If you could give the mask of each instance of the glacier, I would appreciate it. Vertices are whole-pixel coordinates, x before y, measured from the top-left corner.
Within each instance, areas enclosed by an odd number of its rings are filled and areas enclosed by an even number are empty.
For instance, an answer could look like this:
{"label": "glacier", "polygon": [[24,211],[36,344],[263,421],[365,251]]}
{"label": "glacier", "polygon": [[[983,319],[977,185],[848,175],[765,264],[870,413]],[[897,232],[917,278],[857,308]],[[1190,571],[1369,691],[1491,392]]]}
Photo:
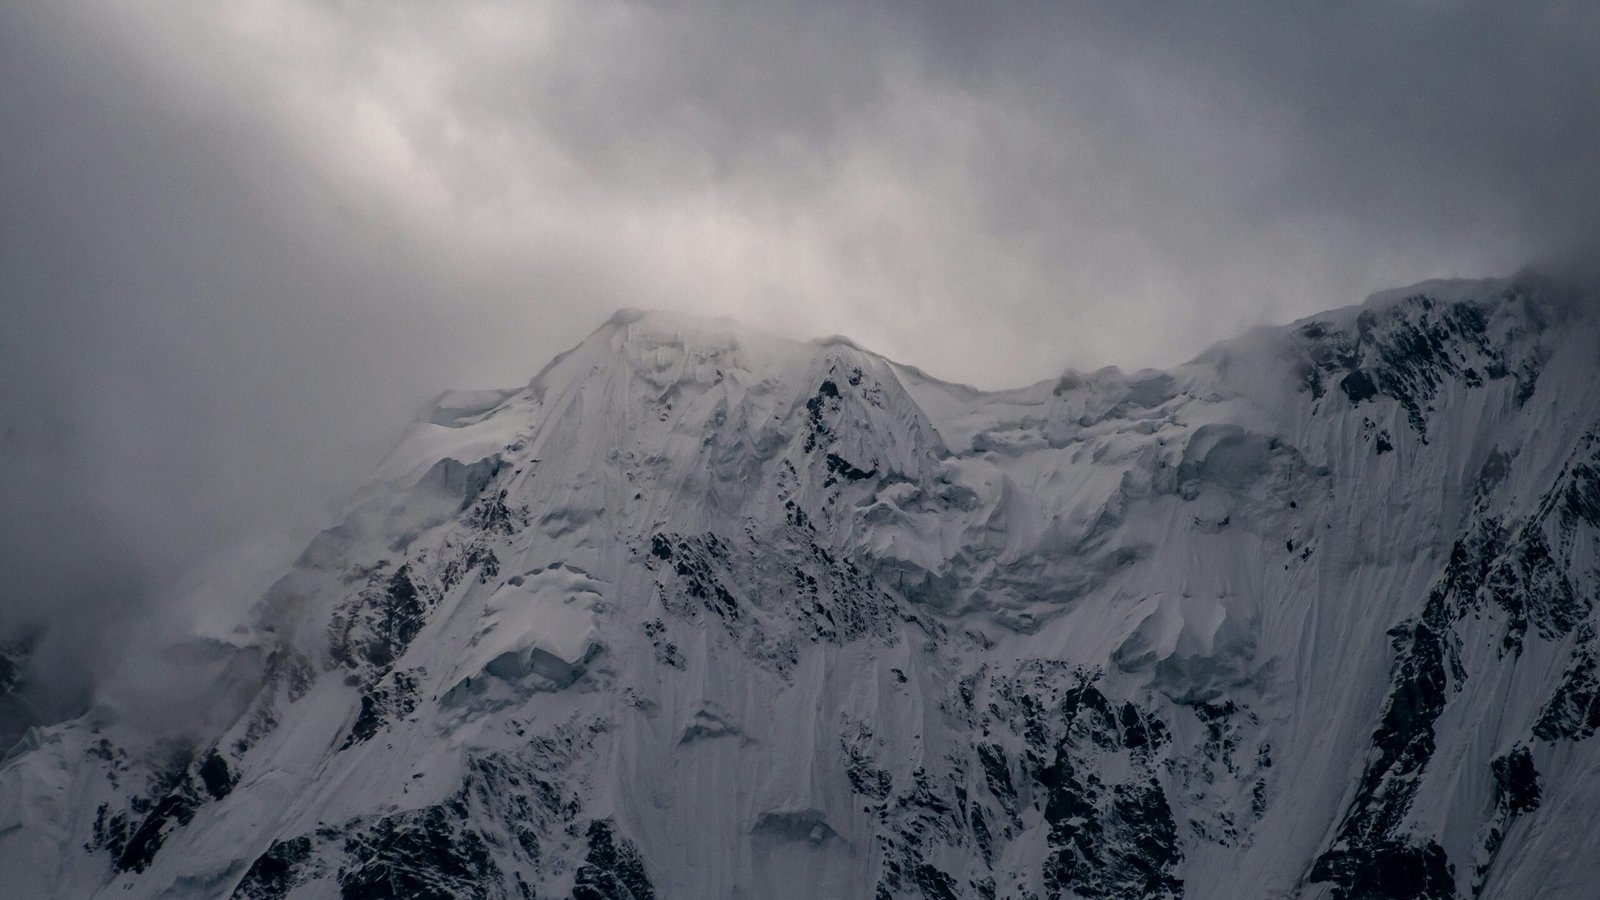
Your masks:
{"label": "glacier", "polygon": [[[841,339],[786,341],[722,320],[623,310],[520,388],[442,394],[349,505],[235,626],[196,631],[170,653],[214,698],[201,727],[163,734],[104,702],[75,720],[30,730],[0,763],[0,893],[7,897],[944,898],[1588,898],[1600,877],[1600,432],[1600,333],[1592,303],[1549,279],[1525,273],[1509,279],[1427,282],[1221,344],[1173,370],[1071,372],[1025,388],[990,393],[943,381]],[[0,695],[27,675],[27,647],[0,647]]]}

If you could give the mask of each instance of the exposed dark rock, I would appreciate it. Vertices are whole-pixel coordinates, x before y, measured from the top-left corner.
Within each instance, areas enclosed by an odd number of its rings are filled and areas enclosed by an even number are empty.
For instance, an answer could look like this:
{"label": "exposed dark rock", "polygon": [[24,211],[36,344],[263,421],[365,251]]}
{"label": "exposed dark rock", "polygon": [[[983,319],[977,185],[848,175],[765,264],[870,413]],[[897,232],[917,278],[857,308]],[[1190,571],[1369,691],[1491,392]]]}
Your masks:
{"label": "exposed dark rock", "polygon": [[[1325,322],[1310,322],[1298,331],[1308,358],[1301,370],[1301,382],[1317,400],[1324,396],[1326,382],[1334,378],[1351,403],[1357,404],[1383,396],[1398,402],[1415,432],[1427,442],[1427,417],[1442,385],[1454,381],[1469,389],[1482,388],[1511,374],[1507,351],[1528,354],[1518,364],[1516,398],[1519,405],[1531,396],[1540,368],[1537,348],[1502,346],[1489,336],[1488,306],[1472,302],[1442,303],[1426,295],[1417,295],[1384,310],[1362,310],[1353,332],[1336,329]],[[1508,305],[1521,301],[1526,315],[1533,316],[1534,302],[1512,292],[1496,301]]]}
{"label": "exposed dark rock", "polygon": [[835,554],[809,525],[787,524],[762,538],[762,553],[756,557],[732,551],[733,543],[709,532],[699,536],[661,535],[672,553],[669,561],[649,554],[644,560],[656,571],[659,594],[664,608],[675,617],[692,620],[705,611],[714,615],[745,652],[781,672],[793,667],[799,642],[843,643],[868,638],[886,638],[908,613],[857,563]]}
{"label": "exposed dark rock", "polygon": [[846,755],[847,765],[846,772],[853,792],[880,803],[887,799],[893,788],[892,776],[887,770],[876,765],[871,752],[873,740],[872,731],[863,724],[858,723],[846,728],[841,737],[841,745]]}
{"label": "exposed dark rock", "polygon": [[1503,803],[1511,814],[1516,815],[1537,809],[1541,799],[1538,773],[1528,747],[1520,747],[1492,761],[1492,767],[1495,783],[1496,803]]}
{"label": "exposed dark rock", "polygon": [[1590,463],[1585,463],[1573,467],[1567,488],[1562,497],[1562,514],[1565,521],[1571,523],[1580,521],[1592,527],[1600,527],[1600,467]]}
{"label": "exposed dark rock", "polygon": [[459,797],[447,803],[383,817],[369,826],[348,832],[342,847],[347,861],[337,874],[342,900],[386,900],[399,897],[445,900],[502,896],[502,876],[482,835],[465,824],[466,810]]}
{"label": "exposed dark rock", "polygon": [[676,644],[666,638],[666,624],[659,618],[641,623],[646,636],[650,639],[657,661],[661,664],[677,669],[684,669],[687,664],[686,659]]}
{"label": "exposed dark rock", "polygon": [[340,750],[344,750],[371,738],[388,723],[409,715],[416,710],[418,693],[416,676],[412,672],[396,671],[364,689],[361,698],[360,712]]}
{"label": "exposed dark rock", "polygon": [[[1185,801],[1188,830],[1197,838],[1224,846],[1238,846],[1248,842],[1250,830],[1263,814],[1271,752],[1264,743],[1251,748],[1247,742],[1259,739],[1259,723],[1255,714],[1231,701],[1192,704],[1194,715],[1204,725],[1203,742],[1191,752],[1174,755],[1166,766],[1173,776],[1179,797]],[[1248,792],[1252,802],[1243,808],[1237,798]]]}
{"label": "exposed dark rock", "polygon": [[185,781],[180,787],[159,800],[151,811],[128,836],[114,862],[115,867],[121,871],[141,872],[148,867],[172,830],[188,825],[201,802],[195,795],[191,784]]}
{"label": "exposed dark rock", "polygon": [[643,860],[633,843],[617,833],[613,823],[608,820],[593,820],[586,831],[589,847],[584,863],[577,871],[573,893],[574,900],[653,900],[655,893]]}
{"label": "exposed dark rock", "polygon": [[1337,900],[1456,900],[1454,872],[1442,847],[1432,840],[1420,845],[1385,839],[1363,847],[1358,851],[1334,850],[1318,859],[1311,873],[1311,881],[1334,882],[1333,897]]}
{"label": "exposed dark rock", "polygon": [[340,606],[330,625],[331,640],[330,651],[336,663],[351,668],[367,667],[381,671],[391,665],[408,646],[425,624],[429,601],[413,579],[410,564],[402,564],[386,578],[376,574],[367,588]]}
{"label": "exposed dark rock", "polygon": [[1507,832],[1515,818],[1538,808],[1541,798],[1538,773],[1528,746],[1518,746],[1508,753],[1494,759],[1491,764],[1494,786],[1493,796],[1494,808],[1482,833],[1480,849],[1474,871],[1472,892],[1475,897],[1482,892]]}
{"label": "exposed dark rock", "polygon": [[132,798],[125,810],[114,812],[108,803],[102,803],[98,809],[87,849],[104,849],[110,853],[114,868],[123,872],[141,872],[147,869],[172,832],[188,825],[202,805],[209,799],[227,795],[236,779],[220,756],[214,750],[201,762],[185,752],[174,757],[169,768],[158,772],[144,794]]}
{"label": "exposed dark rock", "polygon": [[1390,631],[1396,654],[1389,693],[1379,725],[1372,735],[1372,750],[1355,797],[1349,804],[1332,847],[1315,861],[1310,876],[1313,882],[1333,882],[1338,898],[1388,897],[1429,898],[1455,896],[1452,879],[1439,880],[1439,873],[1450,871],[1443,849],[1434,843],[1419,847],[1395,836],[1420,784],[1420,775],[1435,751],[1434,723],[1445,707],[1447,683],[1446,664],[1448,633],[1447,602],[1453,584],[1448,578],[1432,592],[1423,616]]}
{"label": "exposed dark rock", "polygon": [[824,417],[826,413],[838,410],[840,395],[837,385],[831,379],[822,381],[816,394],[806,401],[809,429],[804,447],[806,452],[811,452],[818,446],[819,440],[829,435],[829,429]]}
{"label": "exposed dark rock", "polygon": [[214,748],[198,769],[198,774],[206,791],[213,800],[219,800],[227,796],[238,781],[239,775],[231,771],[226,761]]}
{"label": "exposed dark rock", "polygon": [[830,452],[826,457],[826,464],[829,472],[836,476],[842,477],[850,481],[857,481],[872,478],[877,474],[877,469],[865,470],[859,468],[838,455]]}
{"label": "exposed dark rock", "polygon": [[1593,626],[1586,623],[1580,631],[1577,643],[1554,693],[1542,708],[1533,729],[1534,735],[1545,742],[1563,739],[1582,740],[1591,737],[1600,729],[1600,655]]}
{"label": "exposed dark rock", "polygon": [[268,849],[254,861],[231,896],[236,900],[283,900],[305,875],[312,852],[311,837],[302,835],[288,840],[274,841]]}
{"label": "exposed dark rock", "polygon": [[28,648],[23,642],[0,641],[0,697],[14,693],[21,685],[30,653]]}
{"label": "exposed dark rock", "polygon": [[983,768],[987,787],[1010,819],[1016,823],[1019,809],[1017,793],[1012,781],[1011,773],[1004,749],[993,743],[979,743],[976,749]]}
{"label": "exposed dark rock", "polygon": [[911,786],[897,794],[879,811],[880,828],[875,838],[883,853],[884,862],[877,886],[879,896],[914,896],[932,900],[953,900],[960,896],[958,880],[929,860],[936,845],[965,847],[971,839],[967,822],[961,810],[965,803],[962,771],[937,780],[924,769],[918,768],[911,773]]}
{"label": "exposed dark rock", "polygon": [[671,545],[664,535],[657,534],[652,536],[651,552],[656,558],[664,560],[670,559],[672,555]]}
{"label": "exposed dark rock", "polygon": [[[1036,661],[1025,664],[1015,676],[996,678],[989,684],[992,698],[986,717],[1023,740],[1022,774],[1048,828],[1048,849],[1041,877],[1048,896],[1068,895],[1107,900],[1181,896],[1183,888],[1176,870],[1182,855],[1175,816],[1161,781],[1162,763],[1155,753],[1169,742],[1165,726],[1129,703],[1112,704],[1095,684],[1096,675],[1053,662]],[[1002,807],[1017,804],[1010,768],[1003,755],[980,744],[977,751],[990,792]]]}
{"label": "exposed dark rock", "polygon": [[1369,376],[1360,370],[1355,370],[1348,373],[1339,383],[1341,388],[1352,403],[1359,403],[1377,396],[1378,392],[1377,386]]}
{"label": "exposed dark rock", "polygon": [[468,527],[487,534],[506,536],[514,534],[529,523],[529,514],[526,508],[513,509],[507,504],[508,492],[504,488],[493,495],[483,499],[464,517],[463,522]]}

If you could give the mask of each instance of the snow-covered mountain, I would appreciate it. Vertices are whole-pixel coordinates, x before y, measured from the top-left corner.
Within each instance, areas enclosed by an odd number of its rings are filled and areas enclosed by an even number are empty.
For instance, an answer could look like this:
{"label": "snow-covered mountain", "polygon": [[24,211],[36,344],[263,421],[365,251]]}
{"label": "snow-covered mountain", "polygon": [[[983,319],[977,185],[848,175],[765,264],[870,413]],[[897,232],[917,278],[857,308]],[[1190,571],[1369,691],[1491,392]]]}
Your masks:
{"label": "snow-covered mountain", "polygon": [[[1592,897],[1600,874],[1600,336],[1592,312],[1549,281],[1429,282],[1225,344],[1170,372],[1099,370],[995,394],[946,383],[838,339],[799,344],[751,333],[732,323],[624,311],[519,389],[444,395],[336,526],[319,536],[255,609],[253,624],[182,647],[227,714],[183,737],[158,737],[109,708],[27,735],[0,767],[0,892],[9,897],[1145,898]],[[27,670],[24,650],[0,657],[0,694]]]}

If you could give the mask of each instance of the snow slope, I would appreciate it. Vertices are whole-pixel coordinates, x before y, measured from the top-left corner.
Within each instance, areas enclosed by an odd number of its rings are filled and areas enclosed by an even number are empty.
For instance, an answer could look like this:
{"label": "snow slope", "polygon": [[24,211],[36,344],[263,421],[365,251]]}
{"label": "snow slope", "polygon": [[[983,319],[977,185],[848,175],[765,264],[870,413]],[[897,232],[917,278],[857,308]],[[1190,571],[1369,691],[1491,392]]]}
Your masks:
{"label": "snow slope", "polygon": [[[1078,373],[1000,394],[945,383],[837,339],[802,344],[751,333],[730,322],[623,311],[519,390],[447,393],[397,448],[339,525],[320,535],[258,605],[251,625],[187,649],[228,715],[200,733],[154,737],[110,708],[27,736],[0,764],[0,894],[22,897],[1303,897],[1587,897],[1600,872],[1591,837],[1600,827],[1600,677],[1600,330],[1583,306],[1552,283],[1526,276],[1486,282],[1431,282],[1221,345],[1174,371]],[[7,680],[26,665],[10,650]]]}

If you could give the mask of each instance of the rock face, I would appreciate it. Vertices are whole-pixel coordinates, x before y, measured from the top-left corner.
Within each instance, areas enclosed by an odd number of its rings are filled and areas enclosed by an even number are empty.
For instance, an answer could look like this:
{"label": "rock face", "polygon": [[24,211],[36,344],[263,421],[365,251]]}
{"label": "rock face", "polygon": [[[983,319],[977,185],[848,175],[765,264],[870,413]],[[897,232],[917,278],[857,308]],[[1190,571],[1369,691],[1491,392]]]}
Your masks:
{"label": "rock face", "polygon": [[[786,343],[719,322],[623,312],[518,390],[449,394],[415,428],[341,522],[317,538],[233,638],[254,697],[211,734],[164,739],[104,711],[27,735],[0,767],[0,894],[22,897],[937,898],[1586,898],[1600,878],[1600,637],[1600,332],[1581,305],[1541,280],[1429,283],[1220,346],[1172,372],[1097,371],[998,394],[944,383],[844,342]],[[0,669],[0,693],[22,675],[20,651]]]}

